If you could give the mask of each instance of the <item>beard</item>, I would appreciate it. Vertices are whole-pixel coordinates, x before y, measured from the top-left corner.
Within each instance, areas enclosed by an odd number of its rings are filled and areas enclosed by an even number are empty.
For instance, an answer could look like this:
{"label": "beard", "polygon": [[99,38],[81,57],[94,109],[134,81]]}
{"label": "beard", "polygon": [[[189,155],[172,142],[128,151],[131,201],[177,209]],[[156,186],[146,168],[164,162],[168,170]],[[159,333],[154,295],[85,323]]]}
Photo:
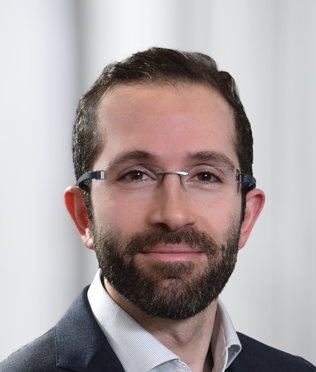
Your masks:
{"label": "beard", "polygon": [[[153,228],[140,233],[135,233],[127,239],[123,238],[122,232],[115,232],[104,229],[98,229],[92,226],[92,233],[94,241],[94,247],[102,274],[116,291],[142,311],[149,315],[154,317],[174,319],[184,319],[192,317],[206,309],[219,295],[225,286],[234,269],[237,260],[238,246],[240,234],[240,224],[233,222],[224,235],[226,240],[219,245],[209,234],[192,227],[187,227],[181,230],[174,232],[167,231],[161,228]],[[205,254],[206,261],[199,259],[192,261],[167,261],[145,260],[145,263],[138,259],[140,253],[154,247],[159,244],[185,244]]]}

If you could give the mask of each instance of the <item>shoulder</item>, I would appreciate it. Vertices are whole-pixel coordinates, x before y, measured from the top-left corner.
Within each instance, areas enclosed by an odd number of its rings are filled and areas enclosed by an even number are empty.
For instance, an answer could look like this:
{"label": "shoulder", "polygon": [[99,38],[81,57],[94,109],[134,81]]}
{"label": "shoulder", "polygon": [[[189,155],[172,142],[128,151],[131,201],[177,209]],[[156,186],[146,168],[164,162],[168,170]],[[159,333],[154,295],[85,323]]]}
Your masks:
{"label": "shoulder", "polygon": [[84,371],[88,372],[103,371],[110,371],[125,372],[94,317],[87,298],[87,288],[85,288],[72,305],[62,319],[58,322],[56,326],[39,338],[15,352],[0,364],[0,372],[51,372]]}
{"label": "shoulder", "polygon": [[238,336],[242,345],[242,350],[235,360],[229,368],[228,371],[234,372],[243,371],[243,372],[250,371],[254,371],[258,372],[263,371],[292,372],[309,372],[313,371],[316,372],[316,367],[311,364],[302,358],[287,353],[266,345],[238,332]]}
{"label": "shoulder", "polygon": [[0,372],[34,372],[59,371],[56,369],[55,336],[55,330],[54,328],[32,342],[24,346],[12,354],[0,364]]}

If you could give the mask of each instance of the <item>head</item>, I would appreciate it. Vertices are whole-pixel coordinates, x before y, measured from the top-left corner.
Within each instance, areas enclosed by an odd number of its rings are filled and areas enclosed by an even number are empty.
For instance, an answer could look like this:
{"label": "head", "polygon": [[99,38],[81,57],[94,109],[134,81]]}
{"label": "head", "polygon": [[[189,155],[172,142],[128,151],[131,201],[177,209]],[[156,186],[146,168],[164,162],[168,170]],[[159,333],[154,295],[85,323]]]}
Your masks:
{"label": "head", "polygon": [[191,317],[207,308],[223,289],[235,266],[238,249],[244,245],[263,206],[264,196],[260,190],[238,190],[234,172],[238,169],[243,173],[252,174],[252,138],[250,125],[238,96],[233,78],[227,73],[218,71],[215,63],[210,57],[196,53],[184,53],[166,49],[155,48],[135,55],[125,61],[108,66],[90,90],[80,101],[73,133],[74,164],[77,179],[86,172],[107,169],[107,179],[103,181],[88,181],[82,190],[72,186],[65,194],[66,205],[86,246],[95,250],[103,273],[109,284],[108,292],[118,293],[143,312],[152,316],[180,319]]}
{"label": "head", "polygon": [[[238,158],[241,173],[252,175],[253,151],[253,141],[251,127],[243,106],[240,100],[234,78],[227,72],[218,70],[216,63],[211,57],[200,53],[191,53],[162,48],[152,48],[146,51],[135,53],[124,61],[111,64],[105,67],[101,75],[86,94],[80,100],[73,129],[73,140],[72,145],[75,174],[77,180],[83,174],[91,170],[106,141],[106,134],[100,135],[98,128],[98,110],[103,97],[112,90],[120,86],[124,86],[152,84],[160,86],[177,86],[183,84],[201,85],[212,88],[226,100],[230,107],[234,118],[236,135],[234,143],[234,147]],[[89,181],[85,183],[84,192],[85,202],[89,220],[92,221],[93,215],[90,194],[90,185]],[[242,220],[244,216],[247,188],[242,189]]]}

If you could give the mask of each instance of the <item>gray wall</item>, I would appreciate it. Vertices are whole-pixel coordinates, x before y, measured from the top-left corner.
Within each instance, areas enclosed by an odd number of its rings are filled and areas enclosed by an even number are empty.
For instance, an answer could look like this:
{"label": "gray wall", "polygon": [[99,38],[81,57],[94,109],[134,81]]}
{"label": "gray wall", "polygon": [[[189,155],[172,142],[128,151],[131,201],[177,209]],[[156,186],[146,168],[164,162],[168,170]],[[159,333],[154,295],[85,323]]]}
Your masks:
{"label": "gray wall", "polygon": [[0,31],[1,49],[0,88],[1,108],[0,112],[1,218],[0,284],[1,296],[0,319],[0,360],[23,344],[43,333],[59,319],[84,285],[90,282],[97,268],[94,254],[83,247],[63,204],[63,192],[66,186],[74,183],[70,147],[71,127],[78,98],[86,91],[107,63],[121,59],[131,53],[154,45],[203,52],[213,56],[221,69],[228,70],[236,79],[245,108],[252,123],[255,140],[255,156],[254,171],[260,188],[265,191],[267,199],[265,208],[246,247],[241,251],[236,269],[222,296],[237,329],[271,345],[302,356],[316,364],[316,248],[315,186],[316,132],[314,103],[316,99],[316,3],[312,0],[194,0],[132,0],[28,0],[2,0],[0,4]]}

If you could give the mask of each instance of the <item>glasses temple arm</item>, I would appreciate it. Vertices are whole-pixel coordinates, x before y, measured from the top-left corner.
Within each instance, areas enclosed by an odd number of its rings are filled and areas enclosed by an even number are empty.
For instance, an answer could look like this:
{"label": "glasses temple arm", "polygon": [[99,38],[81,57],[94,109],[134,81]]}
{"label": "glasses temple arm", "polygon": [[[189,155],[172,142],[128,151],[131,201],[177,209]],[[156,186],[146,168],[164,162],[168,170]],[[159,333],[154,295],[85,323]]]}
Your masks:
{"label": "glasses temple arm", "polygon": [[82,183],[88,180],[94,179],[99,180],[105,180],[106,178],[106,171],[89,171],[91,172],[84,173],[78,180],[76,184],[77,187],[81,187]]}

